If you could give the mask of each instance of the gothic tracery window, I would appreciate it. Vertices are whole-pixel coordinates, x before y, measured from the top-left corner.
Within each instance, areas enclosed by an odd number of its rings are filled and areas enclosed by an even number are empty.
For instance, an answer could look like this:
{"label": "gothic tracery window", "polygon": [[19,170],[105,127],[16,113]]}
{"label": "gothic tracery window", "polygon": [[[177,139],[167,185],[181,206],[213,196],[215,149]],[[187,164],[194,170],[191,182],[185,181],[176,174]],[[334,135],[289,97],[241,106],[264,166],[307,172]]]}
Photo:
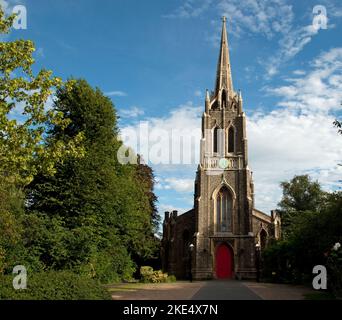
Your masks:
{"label": "gothic tracery window", "polygon": [[216,199],[216,217],[217,231],[220,232],[227,232],[231,231],[232,217],[232,198],[230,193],[226,187],[223,187],[218,193]]}

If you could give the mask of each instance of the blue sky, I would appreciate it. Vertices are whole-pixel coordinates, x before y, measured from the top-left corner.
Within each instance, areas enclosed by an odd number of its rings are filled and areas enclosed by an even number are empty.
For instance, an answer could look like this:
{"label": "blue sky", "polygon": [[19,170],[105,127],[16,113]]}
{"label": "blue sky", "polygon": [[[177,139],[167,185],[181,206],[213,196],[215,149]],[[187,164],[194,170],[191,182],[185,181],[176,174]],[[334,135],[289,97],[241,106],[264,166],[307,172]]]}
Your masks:
{"label": "blue sky", "polygon": [[[217,60],[222,14],[228,17],[228,30],[234,88],[242,90],[245,110],[248,117],[248,132],[250,159],[250,166],[254,172],[256,195],[256,207],[267,212],[275,207],[281,196],[279,182],[291,178],[296,174],[308,173],[320,181],[327,190],[335,190],[339,188],[337,181],[341,178],[342,170],[337,164],[342,158],[342,142],[332,125],[333,118],[341,114],[340,103],[342,99],[342,52],[341,33],[342,5],[339,0],[304,1],[276,0],[146,0],[102,0],[15,0],[7,1],[10,7],[17,3],[26,5],[28,30],[14,30],[9,39],[20,38],[33,39],[37,48],[35,69],[46,68],[65,79],[71,76],[85,78],[91,85],[96,86],[112,98],[121,116],[120,127],[123,135],[130,130],[136,130],[140,121],[147,121],[154,131],[188,128],[191,132],[200,127],[200,118],[204,108],[204,93],[206,88],[213,90]],[[153,165],[158,183],[156,187],[160,211],[177,208],[181,211],[191,208],[196,165]],[[316,30],[313,26],[313,7],[319,4],[325,6],[328,18],[327,29]]]}

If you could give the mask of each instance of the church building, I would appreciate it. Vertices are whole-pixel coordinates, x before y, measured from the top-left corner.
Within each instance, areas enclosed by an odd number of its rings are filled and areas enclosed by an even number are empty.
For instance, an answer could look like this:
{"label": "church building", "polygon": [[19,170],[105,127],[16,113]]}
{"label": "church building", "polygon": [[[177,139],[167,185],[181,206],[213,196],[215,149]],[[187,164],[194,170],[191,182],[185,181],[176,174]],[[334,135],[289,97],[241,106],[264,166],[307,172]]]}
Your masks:
{"label": "church building", "polygon": [[246,117],[243,111],[243,101],[241,93],[234,91],[232,78],[226,27],[226,17],[223,22],[220,48],[216,78],[215,90],[210,93],[206,91],[205,108],[202,118],[202,135],[200,143],[201,151],[194,187],[194,208],[184,214],[178,215],[177,211],[165,212],[161,253],[163,270],[181,279],[186,279],[190,275],[195,279],[231,278],[242,279],[255,279],[257,272],[257,256],[271,238],[280,238],[281,220],[276,211],[272,211],[270,216],[254,208],[254,187],[252,173],[248,164],[248,151],[246,127]]}

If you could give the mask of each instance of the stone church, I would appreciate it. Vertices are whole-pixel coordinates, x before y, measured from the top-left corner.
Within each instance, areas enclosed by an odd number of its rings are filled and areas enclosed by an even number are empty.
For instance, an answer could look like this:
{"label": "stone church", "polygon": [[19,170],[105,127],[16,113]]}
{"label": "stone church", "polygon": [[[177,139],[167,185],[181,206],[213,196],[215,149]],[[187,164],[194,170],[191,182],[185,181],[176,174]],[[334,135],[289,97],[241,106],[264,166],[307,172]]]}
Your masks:
{"label": "stone church", "polygon": [[248,165],[248,151],[246,127],[246,117],[243,111],[243,101],[241,93],[234,91],[233,86],[226,28],[226,17],[223,22],[220,48],[216,78],[215,90],[210,93],[206,91],[205,110],[202,117],[202,129],[200,163],[197,170],[194,188],[194,208],[184,214],[178,215],[177,211],[165,212],[161,253],[163,270],[181,279],[188,278],[190,273],[194,279],[230,278],[245,279],[252,279],[256,278],[257,267],[256,260],[259,253],[266,245],[270,238],[280,238],[281,221],[276,211],[272,211],[270,216],[254,208],[254,189],[252,173]]}

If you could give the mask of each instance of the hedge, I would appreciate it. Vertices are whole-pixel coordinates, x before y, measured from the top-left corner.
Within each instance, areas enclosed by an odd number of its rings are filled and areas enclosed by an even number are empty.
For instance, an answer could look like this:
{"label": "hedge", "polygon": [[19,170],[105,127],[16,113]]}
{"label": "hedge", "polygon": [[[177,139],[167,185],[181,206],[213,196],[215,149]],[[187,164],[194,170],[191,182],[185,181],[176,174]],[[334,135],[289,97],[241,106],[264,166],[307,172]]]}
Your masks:
{"label": "hedge", "polygon": [[110,300],[111,298],[109,292],[96,281],[92,279],[82,276],[80,276],[70,271],[50,271],[38,273],[28,274],[27,279],[27,289],[15,290],[12,283],[14,276],[12,275],[0,275],[0,300]]}

